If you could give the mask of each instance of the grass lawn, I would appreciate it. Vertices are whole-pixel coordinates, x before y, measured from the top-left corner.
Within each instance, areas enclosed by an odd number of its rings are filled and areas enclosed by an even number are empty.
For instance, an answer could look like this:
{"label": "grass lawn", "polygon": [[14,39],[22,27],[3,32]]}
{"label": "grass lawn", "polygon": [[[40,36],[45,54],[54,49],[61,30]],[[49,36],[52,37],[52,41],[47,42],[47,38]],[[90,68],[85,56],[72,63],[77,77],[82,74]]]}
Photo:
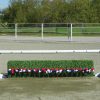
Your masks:
{"label": "grass lawn", "polygon": [[86,78],[82,78],[82,77],[80,78],[12,78],[1,80],[0,81],[0,100],[52,100],[50,99],[55,100],[87,100],[88,97],[88,100],[99,100],[100,96],[100,82],[99,78],[90,77]]}

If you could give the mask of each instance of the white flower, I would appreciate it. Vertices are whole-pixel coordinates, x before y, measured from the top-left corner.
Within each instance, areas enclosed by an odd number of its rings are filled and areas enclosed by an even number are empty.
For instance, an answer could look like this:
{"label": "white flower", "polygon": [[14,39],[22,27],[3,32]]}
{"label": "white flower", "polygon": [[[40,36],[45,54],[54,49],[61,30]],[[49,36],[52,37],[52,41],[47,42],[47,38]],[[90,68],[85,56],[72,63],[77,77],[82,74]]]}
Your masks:
{"label": "white flower", "polygon": [[86,72],[89,72],[89,70],[86,70]]}
{"label": "white flower", "polygon": [[25,68],[23,71],[24,72],[26,72]]}
{"label": "white flower", "polygon": [[59,73],[62,73],[62,69],[61,70],[60,68]]}
{"label": "white flower", "polygon": [[36,72],[36,69],[34,69],[34,72]]}
{"label": "white flower", "polygon": [[15,71],[18,72],[17,68]]}
{"label": "white flower", "polygon": [[39,73],[41,73],[41,70],[39,70]]}
{"label": "white flower", "polygon": [[91,70],[91,69],[88,70],[90,74]]}
{"label": "white flower", "polygon": [[28,68],[28,72],[31,72],[30,68],[29,70]]}
{"label": "white flower", "polygon": [[74,72],[78,72],[77,68],[75,71],[74,69]]}
{"label": "white flower", "polygon": [[11,71],[11,69],[7,69],[10,71]]}
{"label": "white flower", "polygon": [[67,72],[71,72],[71,70],[67,70]]}
{"label": "white flower", "polygon": [[58,69],[57,71],[56,69],[56,73],[59,73]]}
{"label": "white flower", "polygon": [[50,69],[47,69],[47,73],[50,73],[51,72]]}

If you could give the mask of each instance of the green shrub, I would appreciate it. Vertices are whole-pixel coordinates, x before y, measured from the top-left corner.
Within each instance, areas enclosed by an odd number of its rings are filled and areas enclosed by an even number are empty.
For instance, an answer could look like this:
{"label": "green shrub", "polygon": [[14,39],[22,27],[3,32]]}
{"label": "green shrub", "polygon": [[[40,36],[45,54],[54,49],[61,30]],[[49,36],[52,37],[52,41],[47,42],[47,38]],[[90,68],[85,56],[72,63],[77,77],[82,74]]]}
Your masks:
{"label": "green shrub", "polygon": [[[7,67],[8,65],[8,77],[16,77],[14,76],[19,77],[73,77],[88,76],[93,76],[94,74],[94,65],[92,60],[34,60],[30,61],[8,61]],[[48,70],[49,68],[49,72]],[[61,69],[63,70],[60,70]]]}
{"label": "green shrub", "polygon": [[91,60],[38,60],[24,61],[18,61],[14,60],[16,61],[13,60],[12,61],[8,61],[7,65],[9,69],[10,68],[87,68],[85,67],[89,68],[93,68],[94,66],[93,61]]}

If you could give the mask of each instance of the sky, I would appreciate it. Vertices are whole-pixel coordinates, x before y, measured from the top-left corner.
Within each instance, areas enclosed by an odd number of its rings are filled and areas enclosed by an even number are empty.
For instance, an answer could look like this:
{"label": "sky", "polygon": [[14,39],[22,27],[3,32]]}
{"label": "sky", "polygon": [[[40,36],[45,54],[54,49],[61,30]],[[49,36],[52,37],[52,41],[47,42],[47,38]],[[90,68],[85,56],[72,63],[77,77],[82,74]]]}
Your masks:
{"label": "sky", "polygon": [[4,8],[8,7],[9,3],[9,0],[0,0],[0,10],[4,9]]}
{"label": "sky", "polygon": [[4,8],[8,7],[9,4],[9,0],[0,0],[0,9],[4,9]]}

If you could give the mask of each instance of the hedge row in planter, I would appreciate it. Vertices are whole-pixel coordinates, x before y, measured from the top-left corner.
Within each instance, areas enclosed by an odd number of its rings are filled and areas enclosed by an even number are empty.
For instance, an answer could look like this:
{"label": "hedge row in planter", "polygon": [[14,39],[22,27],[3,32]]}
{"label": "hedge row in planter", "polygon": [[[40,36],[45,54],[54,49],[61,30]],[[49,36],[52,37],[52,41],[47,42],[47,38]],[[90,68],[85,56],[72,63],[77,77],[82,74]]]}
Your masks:
{"label": "hedge row in planter", "polygon": [[[26,76],[29,76],[29,74],[28,70],[31,70],[35,76],[41,76],[42,73],[42,75],[43,76],[47,76],[49,75],[45,72],[46,73],[43,73],[42,72],[43,67],[46,71],[48,69],[53,72],[55,71],[55,74],[53,73],[48,73],[53,75],[50,76],[53,76],[84,76],[93,75],[93,71],[94,67],[93,62],[92,60],[58,60],[60,61],[54,60],[45,60],[47,61],[43,60],[44,61],[40,60],[35,60],[31,61],[9,61],[8,64],[8,71],[12,70],[13,69],[15,73],[14,76],[16,73],[16,67],[18,70],[18,76],[24,76],[25,73],[26,73]],[[56,72],[60,70],[61,69],[62,69],[62,73],[60,73],[60,75],[57,74],[59,73],[56,73]],[[20,71],[24,72],[23,71],[25,68],[26,70],[26,72],[23,74],[22,72],[20,75]],[[37,69],[38,70],[36,74],[34,71],[34,69]],[[67,71],[68,72],[69,69],[70,71],[69,75],[68,75]],[[76,75],[75,70],[77,73],[77,75]],[[40,70],[41,72],[40,74],[39,72]],[[87,71],[84,70],[87,69]],[[50,69],[55,69],[53,70]],[[7,72],[10,73],[12,72]],[[21,75],[22,73],[23,75]],[[65,74],[67,75],[64,75]]]}
{"label": "hedge row in planter", "polygon": [[93,61],[91,60],[42,60],[44,61],[40,60],[33,60],[31,61],[8,61],[8,65],[7,63],[8,67],[9,68],[13,68],[11,67],[16,68],[87,68],[85,67],[89,68],[93,68],[94,66]]}

